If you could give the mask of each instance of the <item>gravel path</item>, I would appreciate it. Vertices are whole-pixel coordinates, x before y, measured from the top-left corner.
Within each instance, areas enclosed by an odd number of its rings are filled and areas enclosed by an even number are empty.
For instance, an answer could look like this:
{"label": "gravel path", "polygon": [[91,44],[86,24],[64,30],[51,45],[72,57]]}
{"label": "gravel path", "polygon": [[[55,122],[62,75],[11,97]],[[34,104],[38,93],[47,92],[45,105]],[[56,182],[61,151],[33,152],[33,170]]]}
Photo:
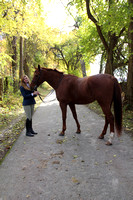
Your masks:
{"label": "gravel path", "polygon": [[76,134],[76,124],[68,107],[67,128],[65,137],[58,136],[61,130],[62,125],[61,112],[57,101],[55,100],[48,103],[42,103],[33,116],[34,128],[39,134],[32,138],[25,136],[25,128],[8,155],[0,166],[0,200],[80,200],[133,200],[133,142],[131,138],[123,132],[122,138],[115,138],[112,146],[106,146],[105,143],[108,140],[109,132],[104,140],[99,140],[98,137],[102,130],[104,123],[104,119],[88,109],[86,106],[76,106],[78,116],[81,126],[81,134]]}

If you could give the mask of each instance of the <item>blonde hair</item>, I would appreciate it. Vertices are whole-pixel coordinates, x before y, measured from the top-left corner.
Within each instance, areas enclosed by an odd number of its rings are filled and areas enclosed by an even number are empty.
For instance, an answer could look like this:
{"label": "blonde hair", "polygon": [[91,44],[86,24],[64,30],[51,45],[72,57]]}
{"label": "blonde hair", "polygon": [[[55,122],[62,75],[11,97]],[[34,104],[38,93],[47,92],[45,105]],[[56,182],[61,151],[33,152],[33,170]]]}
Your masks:
{"label": "blonde hair", "polygon": [[30,85],[30,80],[28,76],[27,75],[23,75],[21,78],[21,87],[22,85],[25,89],[30,90],[30,89],[26,84],[24,81],[25,76],[28,80],[28,84]]}

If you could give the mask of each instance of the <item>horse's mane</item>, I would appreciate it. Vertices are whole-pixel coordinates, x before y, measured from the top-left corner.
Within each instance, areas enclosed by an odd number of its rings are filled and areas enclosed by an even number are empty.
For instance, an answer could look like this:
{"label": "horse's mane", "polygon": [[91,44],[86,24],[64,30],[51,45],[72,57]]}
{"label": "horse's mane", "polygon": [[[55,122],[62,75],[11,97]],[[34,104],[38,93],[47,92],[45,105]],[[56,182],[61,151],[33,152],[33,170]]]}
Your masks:
{"label": "horse's mane", "polygon": [[63,72],[61,72],[56,69],[45,68],[41,68],[47,70],[48,71],[52,71],[56,72],[60,74],[63,74]]}

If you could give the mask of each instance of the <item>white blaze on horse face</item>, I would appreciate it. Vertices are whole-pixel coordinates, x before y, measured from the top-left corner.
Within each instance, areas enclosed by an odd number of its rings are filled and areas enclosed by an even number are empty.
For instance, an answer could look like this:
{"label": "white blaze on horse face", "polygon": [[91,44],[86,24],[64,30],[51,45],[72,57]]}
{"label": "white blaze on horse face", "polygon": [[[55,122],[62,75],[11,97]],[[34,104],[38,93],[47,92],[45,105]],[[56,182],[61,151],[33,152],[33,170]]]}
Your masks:
{"label": "white blaze on horse face", "polygon": [[108,142],[109,141],[112,145],[112,141],[114,137],[114,132],[111,132],[109,138]]}

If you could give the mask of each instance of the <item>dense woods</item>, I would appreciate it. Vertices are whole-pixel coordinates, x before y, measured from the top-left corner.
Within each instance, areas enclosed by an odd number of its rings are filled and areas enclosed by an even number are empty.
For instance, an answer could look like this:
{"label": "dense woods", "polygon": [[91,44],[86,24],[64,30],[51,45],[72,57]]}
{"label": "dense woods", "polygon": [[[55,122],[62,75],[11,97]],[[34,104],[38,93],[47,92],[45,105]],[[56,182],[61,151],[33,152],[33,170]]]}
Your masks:
{"label": "dense woods", "polygon": [[65,4],[69,15],[71,14],[75,21],[71,32],[62,32],[58,29],[49,27],[46,21],[47,16],[44,14],[45,8],[44,8],[41,0],[8,0],[2,0],[0,4],[0,97],[2,102],[5,95],[8,93],[14,94],[18,92],[20,79],[23,73],[27,74],[31,79],[35,67],[39,64],[45,67],[56,68],[65,72],[77,75],[82,77],[90,74],[90,64],[94,61],[96,56],[100,55],[100,69],[99,73],[108,73],[117,77],[120,82],[123,82],[124,87],[124,91],[126,95],[126,102],[131,108],[133,104],[133,0],[92,0],[68,0],[66,6],[66,1],[62,0]]}

